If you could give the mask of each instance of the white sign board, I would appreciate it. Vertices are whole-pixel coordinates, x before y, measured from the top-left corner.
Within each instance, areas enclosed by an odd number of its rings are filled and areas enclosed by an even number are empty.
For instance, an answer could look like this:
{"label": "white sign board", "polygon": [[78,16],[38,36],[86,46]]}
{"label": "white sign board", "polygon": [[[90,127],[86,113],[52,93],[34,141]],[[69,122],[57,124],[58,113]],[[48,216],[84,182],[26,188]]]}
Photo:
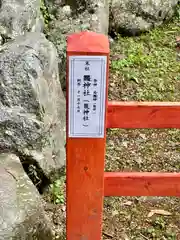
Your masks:
{"label": "white sign board", "polygon": [[106,91],[106,82],[107,60],[107,56],[70,56],[69,59],[69,123],[69,137],[80,138],[104,138],[105,111]]}

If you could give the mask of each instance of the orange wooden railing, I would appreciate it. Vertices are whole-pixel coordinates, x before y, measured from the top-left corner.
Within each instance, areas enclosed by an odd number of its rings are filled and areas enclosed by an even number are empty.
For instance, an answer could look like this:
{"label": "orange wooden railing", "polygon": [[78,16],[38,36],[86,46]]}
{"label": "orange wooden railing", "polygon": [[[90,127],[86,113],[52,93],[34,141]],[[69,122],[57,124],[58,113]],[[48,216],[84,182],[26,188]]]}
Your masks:
{"label": "orange wooden railing", "polygon": [[[108,64],[109,56],[109,45],[107,37],[103,35],[90,32],[83,32],[69,36],[67,43],[67,135],[67,240],[100,240],[102,231],[103,200],[104,196],[180,196],[180,173],[128,172],[104,172],[105,147],[106,139],[106,134],[101,138],[75,138],[69,136],[69,109],[72,107],[69,101],[70,94],[69,87],[70,87],[69,62],[70,56],[106,56]],[[107,64],[106,75],[106,85],[105,116],[105,129],[108,128],[180,128],[180,103],[166,102],[120,102],[112,101],[107,101],[109,69]]]}

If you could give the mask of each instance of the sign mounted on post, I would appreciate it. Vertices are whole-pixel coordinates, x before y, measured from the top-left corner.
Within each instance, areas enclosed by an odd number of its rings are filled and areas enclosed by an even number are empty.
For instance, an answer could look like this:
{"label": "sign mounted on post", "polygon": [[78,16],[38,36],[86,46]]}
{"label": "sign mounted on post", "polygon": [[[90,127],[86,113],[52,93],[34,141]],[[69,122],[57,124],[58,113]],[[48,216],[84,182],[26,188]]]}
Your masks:
{"label": "sign mounted on post", "polygon": [[82,239],[95,240],[100,240],[102,233],[102,216],[103,206],[104,184],[104,163],[105,155],[106,133],[107,99],[107,95],[109,64],[109,42],[107,36],[93,32],[85,31],[86,32],[75,33],[67,37],[67,87],[68,89],[66,97],[67,101],[66,127],[67,141],[66,147],[67,171],[66,195],[67,199],[67,206],[66,210],[67,218],[66,226],[67,240],[78,240]]}
{"label": "sign mounted on post", "polygon": [[107,56],[70,56],[69,59],[69,123],[69,137],[82,138],[104,138],[104,133],[105,125],[104,127],[105,120],[106,94]]}

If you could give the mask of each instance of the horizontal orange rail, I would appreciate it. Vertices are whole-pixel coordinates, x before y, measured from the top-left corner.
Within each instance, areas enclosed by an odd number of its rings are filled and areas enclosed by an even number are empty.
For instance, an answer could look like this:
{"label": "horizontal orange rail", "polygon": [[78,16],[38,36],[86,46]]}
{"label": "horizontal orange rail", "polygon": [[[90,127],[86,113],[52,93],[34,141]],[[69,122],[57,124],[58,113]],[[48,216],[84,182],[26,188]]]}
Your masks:
{"label": "horizontal orange rail", "polygon": [[180,102],[127,102],[109,101],[108,103],[107,126],[107,128],[180,128]]}
{"label": "horizontal orange rail", "polygon": [[179,197],[180,195],[180,173],[167,173],[145,172],[105,172],[104,175],[104,195],[107,196],[174,196]]}

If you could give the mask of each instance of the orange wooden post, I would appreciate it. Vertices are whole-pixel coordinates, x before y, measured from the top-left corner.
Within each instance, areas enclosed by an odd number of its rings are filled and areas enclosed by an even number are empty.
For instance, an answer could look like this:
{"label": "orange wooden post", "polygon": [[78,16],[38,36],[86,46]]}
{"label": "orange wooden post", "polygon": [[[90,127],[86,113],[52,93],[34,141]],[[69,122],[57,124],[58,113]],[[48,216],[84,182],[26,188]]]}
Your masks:
{"label": "orange wooden post", "polygon": [[67,240],[100,240],[101,236],[104,189],[104,163],[105,153],[106,131],[106,118],[108,83],[109,41],[107,37],[103,35],[90,32],[82,32],[68,36],[67,45],[67,133],[67,149],[66,147],[67,158]]}

